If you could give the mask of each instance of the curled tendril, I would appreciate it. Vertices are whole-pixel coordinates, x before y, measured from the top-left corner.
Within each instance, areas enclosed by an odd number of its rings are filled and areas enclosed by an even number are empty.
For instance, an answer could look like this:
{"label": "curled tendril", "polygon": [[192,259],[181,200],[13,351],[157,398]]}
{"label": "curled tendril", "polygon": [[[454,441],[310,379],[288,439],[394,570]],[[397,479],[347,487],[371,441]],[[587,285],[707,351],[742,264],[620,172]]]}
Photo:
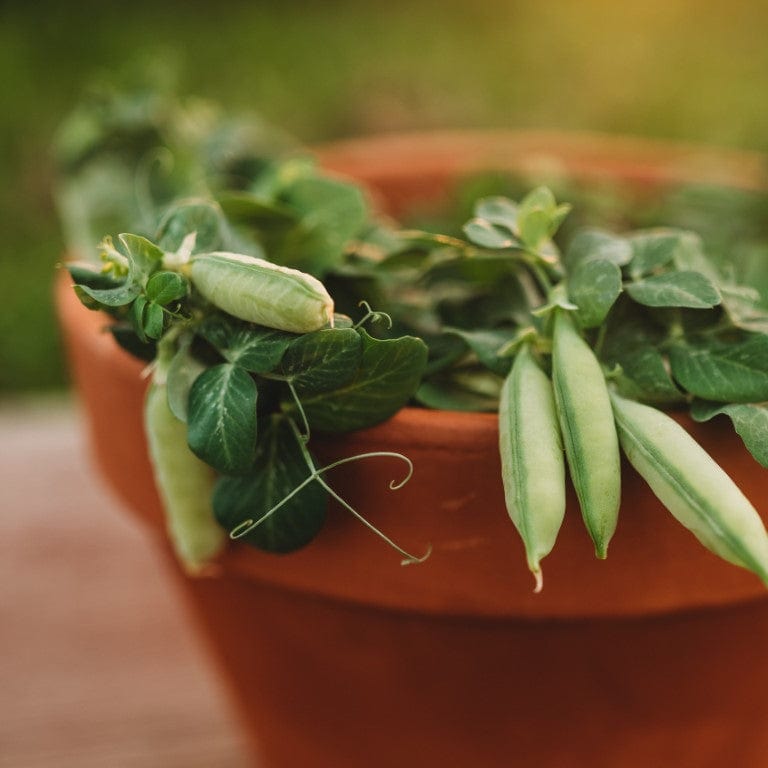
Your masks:
{"label": "curled tendril", "polygon": [[366,313],[360,321],[354,325],[355,330],[368,321],[375,322],[386,321],[388,329],[391,329],[394,324],[390,315],[382,311],[377,311],[372,309],[368,302],[362,301],[357,305],[363,307],[366,311]]}
{"label": "curled tendril", "polygon": [[419,557],[411,554],[398,545],[357,511],[326,482],[322,475],[339,466],[359,460],[382,457],[396,458],[406,463],[408,471],[403,479],[390,481],[389,488],[394,491],[401,488],[411,479],[413,472],[413,462],[401,453],[386,451],[370,452],[340,459],[320,468],[316,468],[310,455],[306,448],[304,438],[293,420],[288,420],[298,441],[310,472],[309,476],[259,518],[257,520],[247,519],[230,531],[229,538],[236,540],[246,535],[268,519],[312,482],[317,482],[336,500],[368,528],[403,556],[402,565],[422,563],[430,556],[433,548],[429,545],[425,554]]}

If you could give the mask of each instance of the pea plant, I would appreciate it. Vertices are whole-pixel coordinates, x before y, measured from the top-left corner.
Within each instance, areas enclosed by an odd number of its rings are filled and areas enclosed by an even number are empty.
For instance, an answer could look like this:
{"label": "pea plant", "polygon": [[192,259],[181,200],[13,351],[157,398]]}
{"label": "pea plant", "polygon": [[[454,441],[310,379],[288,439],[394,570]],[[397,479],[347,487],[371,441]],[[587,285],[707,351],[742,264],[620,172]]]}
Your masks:
{"label": "pea plant", "polygon": [[407,455],[372,452],[321,466],[312,449],[315,434],[354,431],[381,423],[407,405],[437,409],[498,412],[500,457],[507,510],[521,537],[537,591],[543,586],[541,561],[553,548],[564,516],[566,474],[570,475],[597,557],[605,558],[620,515],[622,451],[672,515],[714,553],[751,571],[768,585],[768,537],[757,511],[724,472],[667,411],[686,410],[698,421],[727,416],[760,466],[768,466],[768,265],[708,258],[706,243],[691,230],[658,227],[619,233],[590,228],[571,231],[564,243],[558,232],[571,211],[542,186],[517,201],[497,195],[477,199],[471,220],[449,234],[401,227],[371,211],[360,187],[324,174],[302,155],[290,152],[271,157],[226,152],[227,163],[190,171],[189,153],[176,199],[144,202],[135,232],[102,240],[99,263],[68,263],[78,297],[87,307],[110,313],[115,341],[148,363],[152,380],[146,403],[146,432],[171,536],[181,561],[193,572],[219,554],[228,537],[273,553],[290,553],[319,536],[331,497],[399,552],[403,563],[422,562],[430,552],[407,553],[336,492],[326,473],[333,468],[386,455],[403,462],[404,476],[391,487],[406,483],[413,469]]}

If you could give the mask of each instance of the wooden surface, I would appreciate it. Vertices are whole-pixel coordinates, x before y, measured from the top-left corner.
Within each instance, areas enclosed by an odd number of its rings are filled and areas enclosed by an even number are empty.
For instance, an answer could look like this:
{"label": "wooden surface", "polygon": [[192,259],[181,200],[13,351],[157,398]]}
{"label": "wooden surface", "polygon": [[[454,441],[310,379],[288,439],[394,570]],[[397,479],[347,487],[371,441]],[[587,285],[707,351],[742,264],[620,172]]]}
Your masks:
{"label": "wooden surface", "polygon": [[122,512],[93,474],[73,405],[66,402],[40,403],[0,405],[0,718],[0,768],[245,768],[248,764],[235,721],[202,652],[187,627],[183,613],[144,534]]}

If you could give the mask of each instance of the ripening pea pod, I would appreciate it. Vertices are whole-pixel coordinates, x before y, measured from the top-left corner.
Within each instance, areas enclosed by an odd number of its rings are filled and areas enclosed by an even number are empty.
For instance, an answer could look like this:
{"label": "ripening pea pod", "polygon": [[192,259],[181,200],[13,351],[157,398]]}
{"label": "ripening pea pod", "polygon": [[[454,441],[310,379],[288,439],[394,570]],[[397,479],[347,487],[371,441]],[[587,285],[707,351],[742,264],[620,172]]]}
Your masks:
{"label": "ripening pea pod", "polygon": [[214,478],[212,470],[192,453],[187,444],[186,424],[175,417],[168,404],[166,385],[154,382],[150,387],[145,403],[145,428],[157,486],[164,508],[169,535],[178,559],[190,574],[199,573],[212,558],[222,550],[226,538],[225,533],[215,520],[211,505]]}
{"label": "ripening pea pod", "polygon": [[301,271],[273,264],[262,259],[245,255],[222,252],[194,255],[188,270],[193,285],[205,299],[234,317],[268,327],[295,333],[306,333],[321,329],[333,321],[334,302],[322,283],[314,277]]}
{"label": "ripening pea pod", "polygon": [[528,566],[536,580],[535,592],[540,592],[543,584],[540,560],[551,551],[563,521],[566,503],[565,490],[565,467],[560,430],[555,405],[552,383],[535,361],[528,345],[524,345],[517,354],[512,368],[503,385],[499,408],[499,439],[503,481],[507,510],[525,545]]}
{"label": "ripening pea pod", "polygon": [[760,516],[749,501],[726,473],[698,443],[672,418],[655,408],[631,401],[611,392],[611,396],[622,448],[630,462],[649,485],[657,497],[679,522],[691,531],[704,546],[727,561],[753,571],[768,587],[768,535]]}
{"label": "ripening pea pod", "polygon": [[608,545],[616,529],[621,493],[620,458],[618,438],[606,382],[600,365],[593,351],[576,329],[569,312],[558,310],[555,314],[552,359],[552,372],[556,404],[570,475],[578,497],[585,525],[594,543],[597,557],[606,558]]}

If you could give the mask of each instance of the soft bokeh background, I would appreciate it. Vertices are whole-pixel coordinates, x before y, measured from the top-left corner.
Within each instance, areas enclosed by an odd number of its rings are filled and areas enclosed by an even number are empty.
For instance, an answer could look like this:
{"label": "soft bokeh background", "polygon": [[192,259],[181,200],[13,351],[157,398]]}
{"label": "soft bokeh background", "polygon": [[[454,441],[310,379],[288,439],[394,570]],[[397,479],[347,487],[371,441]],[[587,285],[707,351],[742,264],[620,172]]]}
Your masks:
{"label": "soft bokeh background", "polygon": [[154,62],[158,78],[175,78],[180,92],[214,98],[228,108],[254,108],[304,141],[313,142],[362,133],[436,127],[543,127],[628,133],[763,150],[768,149],[768,4],[763,0],[658,0],[630,2],[611,0],[472,0],[371,0],[286,0],[279,2],[162,3],[137,0],[128,5],[99,2],[41,2],[0,4],[0,230],[3,240],[0,268],[0,394],[60,387],[65,379],[49,300],[52,271],[62,243],[51,198],[52,169],[49,148],[57,125],[93,77],[108,77]]}

